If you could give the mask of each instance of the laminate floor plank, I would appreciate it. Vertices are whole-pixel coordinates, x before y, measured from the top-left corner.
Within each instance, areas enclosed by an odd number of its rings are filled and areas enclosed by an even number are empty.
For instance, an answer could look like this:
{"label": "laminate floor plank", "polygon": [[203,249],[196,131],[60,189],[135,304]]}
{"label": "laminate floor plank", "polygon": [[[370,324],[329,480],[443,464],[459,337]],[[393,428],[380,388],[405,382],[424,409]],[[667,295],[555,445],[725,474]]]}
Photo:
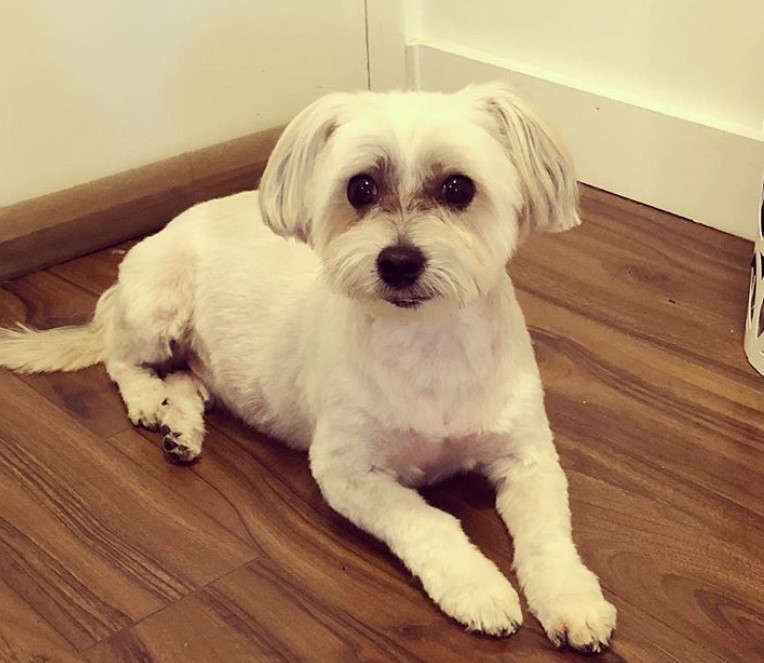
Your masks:
{"label": "laminate floor plank", "polygon": [[[231,499],[229,489],[225,484],[217,485],[209,482],[204,474],[191,468],[166,462],[161,447],[161,435],[155,432],[132,429],[109,438],[106,442],[116,448],[135,463],[142,471],[151,476],[168,489],[172,490],[194,509],[198,510],[219,523],[230,534],[254,550],[260,551],[260,547],[256,539],[247,527],[246,521],[241,517],[239,505]],[[213,429],[208,431],[206,442],[209,453],[205,452],[205,465],[207,456],[225,452],[220,450],[221,443],[218,433]]]}
{"label": "laminate floor plank", "polygon": [[[610,329],[617,329],[666,349],[689,361],[707,363],[751,386],[759,385],[757,374],[750,370],[740,350],[747,300],[751,246],[749,242],[679,220],[641,205],[586,188],[582,197],[583,227],[556,236],[536,235],[522,248],[509,269],[517,288],[551,302],[559,303]],[[532,308],[525,313],[531,317]]]}
{"label": "laminate floor plank", "polygon": [[20,599],[6,583],[0,580],[0,661],[11,663],[53,661],[57,663],[74,663],[83,660],[66,640],[26,603]]}
{"label": "laminate floor plank", "polygon": [[[18,322],[42,329],[58,326],[82,324],[90,320],[98,297],[48,270],[19,278],[0,287],[0,326],[12,326]],[[101,437],[108,437],[130,428],[125,408],[116,388],[109,380],[103,367],[99,365],[75,372],[38,375],[20,375],[21,379],[64,410],[80,423]]]}
{"label": "laminate floor plank", "polygon": [[135,240],[129,240],[111,248],[93,253],[61,264],[50,268],[50,272],[63,279],[97,296],[116,282],[119,266],[126,252],[138,242]]}
{"label": "laminate floor plank", "polygon": [[[187,661],[191,663],[207,661],[330,661],[340,663],[345,661],[406,662],[432,661],[459,662],[467,660],[503,661],[513,654],[531,661],[544,649],[541,636],[530,629],[506,641],[469,634],[443,618],[431,604],[421,600],[418,588],[391,580],[383,574],[369,574],[358,555],[335,557],[323,550],[306,550],[299,572],[290,559],[269,559],[252,563],[87,651],[88,661]],[[184,624],[194,625],[186,632]]]}
{"label": "laminate floor plank", "polygon": [[256,557],[258,553],[157,480],[137,468],[135,464],[12,375],[1,372],[0,385],[0,577],[74,647],[84,648],[187,594]]}

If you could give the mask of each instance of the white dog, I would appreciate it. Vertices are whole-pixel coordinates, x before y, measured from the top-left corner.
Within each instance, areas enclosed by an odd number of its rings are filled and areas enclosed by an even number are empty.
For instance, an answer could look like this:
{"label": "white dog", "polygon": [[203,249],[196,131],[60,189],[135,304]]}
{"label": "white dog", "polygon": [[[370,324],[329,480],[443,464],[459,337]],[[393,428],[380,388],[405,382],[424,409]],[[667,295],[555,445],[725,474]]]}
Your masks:
{"label": "white dog", "polygon": [[[616,609],[604,599],[596,576],[584,566],[572,541],[566,479],[560,466],[543,404],[543,392],[530,338],[504,266],[529,230],[562,231],[578,224],[576,183],[571,163],[546,126],[504,86],[474,86],[455,93],[332,94],[308,106],[285,130],[268,163],[259,189],[197,205],[133,248],[121,264],[118,282],[102,296],[90,325],[39,332],[28,328],[0,331],[0,364],[21,371],[73,370],[101,361],[119,388],[132,423],[162,428],[166,454],[180,463],[194,460],[202,451],[204,405],[211,394],[248,423],[309,453],[311,470],[330,506],[361,528],[384,541],[419,580],[440,609],[470,629],[504,637],[516,631],[522,620],[519,598],[507,579],[468,539],[456,518],[427,504],[414,488],[469,469],[485,473],[497,486],[497,507],[514,539],[516,572],[531,608],[553,643],[591,652],[606,647],[615,625]],[[182,356],[187,368],[166,374],[155,367]]]}

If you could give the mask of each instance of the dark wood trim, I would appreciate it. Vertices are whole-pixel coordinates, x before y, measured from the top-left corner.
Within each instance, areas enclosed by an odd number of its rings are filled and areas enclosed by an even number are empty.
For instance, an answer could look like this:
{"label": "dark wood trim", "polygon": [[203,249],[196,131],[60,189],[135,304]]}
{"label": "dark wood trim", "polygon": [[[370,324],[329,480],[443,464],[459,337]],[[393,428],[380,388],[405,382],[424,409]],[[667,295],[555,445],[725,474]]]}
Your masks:
{"label": "dark wood trim", "polygon": [[282,128],[274,128],[138,168],[61,191],[0,208],[0,282],[54,264],[157,230],[183,210],[201,201],[255,188]]}

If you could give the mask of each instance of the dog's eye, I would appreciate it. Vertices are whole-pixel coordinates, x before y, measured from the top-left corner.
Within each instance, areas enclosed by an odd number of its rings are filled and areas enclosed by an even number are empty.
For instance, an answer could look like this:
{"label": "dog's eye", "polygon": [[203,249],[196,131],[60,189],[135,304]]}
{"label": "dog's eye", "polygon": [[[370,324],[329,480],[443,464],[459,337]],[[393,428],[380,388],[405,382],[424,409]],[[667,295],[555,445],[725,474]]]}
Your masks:
{"label": "dog's eye", "polygon": [[463,175],[453,175],[445,179],[442,185],[441,192],[442,198],[448,205],[457,209],[464,209],[470,204],[475,194],[475,186],[472,180]]}
{"label": "dog's eye", "polygon": [[366,174],[359,174],[350,179],[347,186],[347,198],[351,205],[357,209],[369,206],[377,201],[378,197],[378,190],[377,185],[373,178]]}

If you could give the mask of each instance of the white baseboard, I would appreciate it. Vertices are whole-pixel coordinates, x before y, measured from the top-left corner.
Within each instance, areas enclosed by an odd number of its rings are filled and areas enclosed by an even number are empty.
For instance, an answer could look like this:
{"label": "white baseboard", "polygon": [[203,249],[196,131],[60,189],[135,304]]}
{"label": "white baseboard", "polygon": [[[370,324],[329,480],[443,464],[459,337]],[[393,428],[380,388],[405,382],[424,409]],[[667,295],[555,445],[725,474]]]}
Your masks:
{"label": "white baseboard", "polygon": [[764,173],[764,138],[708,118],[696,117],[615,91],[593,89],[580,81],[565,80],[545,72],[446,42],[427,39],[408,44],[409,86],[419,89],[453,90],[470,83],[498,79],[507,81],[525,98],[560,132],[574,156],[580,180],[588,184],[690,219],[735,235],[752,239],[758,234],[759,211]]}

